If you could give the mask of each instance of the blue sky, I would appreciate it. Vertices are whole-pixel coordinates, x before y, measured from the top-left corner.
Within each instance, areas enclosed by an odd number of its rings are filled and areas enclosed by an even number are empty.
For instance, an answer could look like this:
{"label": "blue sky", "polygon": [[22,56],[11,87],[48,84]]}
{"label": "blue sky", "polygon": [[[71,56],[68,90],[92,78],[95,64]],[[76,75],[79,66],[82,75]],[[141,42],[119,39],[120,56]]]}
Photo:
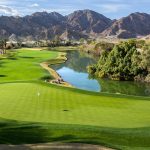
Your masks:
{"label": "blue sky", "polygon": [[89,9],[96,11],[112,19],[117,19],[128,15],[133,12],[141,12],[150,13],[150,0],[0,0],[0,15],[12,15],[16,16],[17,15],[22,16],[34,13],[34,12],[41,11],[39,12],[45,11],[50,12],[55,11],[60,13],[64,15],[66,15],[76,10]]}

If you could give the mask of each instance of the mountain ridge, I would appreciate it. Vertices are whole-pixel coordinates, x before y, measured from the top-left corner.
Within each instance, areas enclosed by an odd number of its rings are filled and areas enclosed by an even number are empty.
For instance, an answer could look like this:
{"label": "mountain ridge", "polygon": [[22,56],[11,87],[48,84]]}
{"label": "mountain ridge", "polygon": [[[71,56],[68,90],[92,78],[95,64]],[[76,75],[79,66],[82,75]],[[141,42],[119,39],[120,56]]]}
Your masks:
{"label": "mountain ridge", "polygon": [[136,12],[137,13],[132,13],[126,17],[120,18],[122,19],[117,20],[108,28],[104,31],[103,31],[102,35],[105,36],[116,36],[120,38],[134,38],[140,36],[145,36],[150,34],[150,16],[149,14]]}
{"label": "mountain ridge", "polygon": [[146,36],[150,34],[150,14],[136,12],[129,15],[121,18],[117,20],[112,20],[97,12],[87,9],[83,10],[78,10],[68,15],[64,16],[59,13],[55,12],[47,13],[49,12],[36,12],[32,14],[23,17],[5,16],[0,16],[0,38],[7,38],[13,34],[20,38],[28,38],[36,40],[43,39],[47,40],[48,39],[53,39],[57,36],[63,39],[71,39],[71,40],[75,39],[79,40],[81,38],[85,38],[98,36],[106,37],[113,36],[119,38],[134,38],[140,36]]}

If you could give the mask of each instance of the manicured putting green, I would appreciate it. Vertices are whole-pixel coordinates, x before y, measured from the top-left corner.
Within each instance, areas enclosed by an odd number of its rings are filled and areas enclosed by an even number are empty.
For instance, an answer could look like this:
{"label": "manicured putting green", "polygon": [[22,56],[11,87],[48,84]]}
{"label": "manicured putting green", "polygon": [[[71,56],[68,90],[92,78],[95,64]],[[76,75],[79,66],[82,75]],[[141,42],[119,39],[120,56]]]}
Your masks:
{"label": "manicured putting green", "polygon": [[96,126],[106,127],[127,128],[146,127],[150,126],[150,99],[140,100],[135,100],[135,98],[129,98],[125,97],[123,98],[107,96],[90,95],[87,93],[77,92],[70,90],[62,88],[61,89],[54,86],[47,86],[43,84],[33,83],[11,83],[7,84],[0,84],[0,117],[10,119],[23,121],[46,122],[52,123],[73,124],[87,125]]}

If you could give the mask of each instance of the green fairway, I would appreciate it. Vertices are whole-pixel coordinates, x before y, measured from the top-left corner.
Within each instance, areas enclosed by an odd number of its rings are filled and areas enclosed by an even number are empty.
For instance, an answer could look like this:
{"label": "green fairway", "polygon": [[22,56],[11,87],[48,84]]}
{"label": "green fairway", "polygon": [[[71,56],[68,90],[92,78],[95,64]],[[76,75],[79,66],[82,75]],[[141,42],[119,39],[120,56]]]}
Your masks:
{"label": "green fairway", "polygon": [[150,149],[150,97],[138,97],[108,94],[101,94],[69,88],[61,87],[42,82],[38,80],[49,73],[40,67],[40,63],[44,61],[49,60],[58,56],[58,52],[38,51],[19,50],[12,59],[5,58],[0,61],[0,76],[0,119],[0,143],[22,144],[27,143],[62,142],[67,142],[90,143],[104,145],[119,149],[143,150]]}
{"label": "green fairway", "polygon": [[58,52],[40,51],[24,49],[20,49],[22,50],[17,50],[11,51],[10,55],[8,58],[2,59],[0,61],[0,82],[7,82],[19,80],[36,80],[41,78],[45,76],[49,76],[49,73],[42,68],[41,68],[40,64],[41,62],[49,60],[56,57],[58,54]]}

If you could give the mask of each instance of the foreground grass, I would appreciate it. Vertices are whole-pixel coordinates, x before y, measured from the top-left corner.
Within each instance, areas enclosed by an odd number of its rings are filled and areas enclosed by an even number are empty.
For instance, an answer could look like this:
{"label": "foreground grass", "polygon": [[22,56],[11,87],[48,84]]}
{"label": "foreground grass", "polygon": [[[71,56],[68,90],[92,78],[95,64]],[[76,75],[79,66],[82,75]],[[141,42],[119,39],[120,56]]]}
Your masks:
{"label": "foreground grass", "polygon": [[[107,95],[103,94],[101,95],[78,90],[59,87],[42,83],[9,83],[5,84],[0,84],[0,117],[8,120],[5,124],[1,123],[0,138],[0,143],[11,143],[16,144],[23,143],[46,142],[50,141],[75,142],[80,142],[100,144],[122,149],[131,149],[139,147],[144,149],[146,148],[150,148],[149,138],[150,140],[150,99],[148,98],[120,97],[122,96]],[[18,120],[13,125],[9,124],[9,120]],[[39,91],[40,97],[36,96]],[[27,122],[24,126],[23,122]]]}
{"label": "foreground grass", "polygon": [[[51,142],[59,141],[60,142],[72,142],[91,143],[109,146],[120,149],[140,149],[150,149],[150,98],[115,95],[101,94],[74,89],[60,87],[36,81],[49,73],[40,67],[40,63],[47,60],[54,59],[49,63],[56,63],[55,57],[59,56],[57,52],[39,51],[33,51],[24,49],[11,53],[9,57],[1,58],[0,63],[0,119],[0,143],[13,144]],[[17,80],[25,80],[20,82]],[[30,80],[37,80],[34,82]],[[9,82],[11,83],[4,83]]]}
{"label": "foreground grass", "polygon": [[150,128],[127,129],[105,128],[104,127],[90,126],[59,124],[38,123],[28,122],[24,122],[9,120],[2,120],[0,124],[1,127],[0,132],[0,143],[4,144],[24,144],[29,143],[27,144],[40,143],[54,142],[71,143],[84,143],[97,144],[113,148],[121,149],[144,150],[148,150],[150,146],[149,141],[149,132],[147,132]]}

